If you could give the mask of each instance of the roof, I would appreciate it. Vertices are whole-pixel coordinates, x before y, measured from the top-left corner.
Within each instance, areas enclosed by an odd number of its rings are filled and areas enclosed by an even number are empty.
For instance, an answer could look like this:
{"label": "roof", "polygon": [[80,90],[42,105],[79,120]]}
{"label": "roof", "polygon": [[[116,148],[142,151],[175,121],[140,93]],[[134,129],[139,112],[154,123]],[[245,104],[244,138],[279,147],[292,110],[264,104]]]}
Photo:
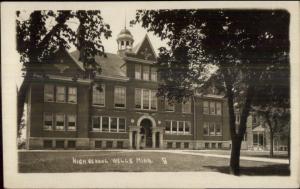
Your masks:
{"label": "roof", "polygon": [[[121,67],[125,62],[123,59],[123,58],[116,54],[110,53],[106,53],[107,57],[99,56],[95,56],[95,61],[101,66],[102,72],[99,74],[102,76],[111,76],[122,77],[126,77],[126,73],[121,69]],[[78,61],[79,57],[79,51],[77,50],[70,53],[70,55],[78,62],[82,64],[84,64],[80,61]]]}
{"label": "roof", "polygon": [[258,126],[253,129],[253,132],[264,132],[265,130],[265,128],[261,125]]}
{"label": "roof", "polygon": [[117,42],[118,40],[127,39],[133,41],[134,41],[133,37],[131,33],[128,29],[124,28],[125,29],[122,29],[120,33],[119,33],[117,37]]}
{"label": "roof", "polygon": [[127,29],[125,28],[121,30],[119,34],[127,34],[131,35],[131,32]]}
{"label": "roof", "polygon": [[132,52],[135,53],[137,53],[137,51],[140,47],[142,43],[141,42],[137,43],[132,49]]}

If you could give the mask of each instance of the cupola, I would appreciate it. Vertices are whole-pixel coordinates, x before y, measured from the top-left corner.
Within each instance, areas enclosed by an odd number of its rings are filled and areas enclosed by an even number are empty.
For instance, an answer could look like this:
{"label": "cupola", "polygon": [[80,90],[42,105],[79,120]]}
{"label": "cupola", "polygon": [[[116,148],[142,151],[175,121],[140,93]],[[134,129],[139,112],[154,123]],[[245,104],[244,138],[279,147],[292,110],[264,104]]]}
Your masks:
{"label": "cupola", "polygon": [[131,51],[132,49],[134,40],[132,35],[130,31],[126,28],[126,25],[125,28],[121,30],[122,31],[118,34],[117,38],[118,50],[118,54],[121,54],[127,51]]}

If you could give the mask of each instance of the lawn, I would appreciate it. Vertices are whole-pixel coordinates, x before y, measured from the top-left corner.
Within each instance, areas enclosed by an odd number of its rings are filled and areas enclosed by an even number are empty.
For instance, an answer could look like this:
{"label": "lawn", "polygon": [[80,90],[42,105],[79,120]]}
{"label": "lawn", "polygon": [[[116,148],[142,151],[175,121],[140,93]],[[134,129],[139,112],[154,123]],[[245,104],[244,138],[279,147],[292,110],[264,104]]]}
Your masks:
{"label": "lawn", "polygon": [[[194,155],[178,154],[164,152],[130,151],[50,151],[44,152],[36,151],[19,151],[19,172],[26,173],[39,173],[43,172],[51,173],[74,172],[168,172],[191,171],[215,171],[224,173],[228,173],[228,169],[229,159],[223,158],[198,156]],[[241,160],[241,174],[248,175],[288,175],[290,174],[288,165],[263,162],[260,162]]]}

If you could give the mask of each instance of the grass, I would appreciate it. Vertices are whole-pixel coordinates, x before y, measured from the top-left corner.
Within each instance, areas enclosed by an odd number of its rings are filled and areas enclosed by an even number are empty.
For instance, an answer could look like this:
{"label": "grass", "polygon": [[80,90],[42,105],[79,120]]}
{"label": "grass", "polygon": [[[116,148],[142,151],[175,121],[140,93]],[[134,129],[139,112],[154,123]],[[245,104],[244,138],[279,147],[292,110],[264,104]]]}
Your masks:
{"label": "grass", "polygon": [[[129,151],[72,151],[68,152],[64,151],[30,152],[23,151],[19,153],[19,172],[24,173],[52,173],[75,172],[168,172],[191,171],[210,171],[228,173],[228,169],[229,159],[224,158],[208,157],[192,155],[178,154],[174,154],[165,152]],[[260,162],[242,160],[240,164],[241,166],[241,174],[248,175],[290,175],[288,165]],[[123,160],[124,162],[117,163],[117,160]],[[78,163],[80,159],[82,164]],[[167,161],[166,165],[163,160]]]}

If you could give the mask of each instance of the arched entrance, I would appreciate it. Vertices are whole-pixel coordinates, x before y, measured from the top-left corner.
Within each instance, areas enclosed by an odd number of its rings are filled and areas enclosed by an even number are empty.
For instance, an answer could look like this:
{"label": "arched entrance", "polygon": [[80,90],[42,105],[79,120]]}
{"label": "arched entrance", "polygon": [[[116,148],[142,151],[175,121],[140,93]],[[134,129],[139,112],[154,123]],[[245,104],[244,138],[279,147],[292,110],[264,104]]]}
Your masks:
{"label": "arched entrance", "polygon": [[141,136],[141,142],[142,146],[146,147],[147,148],[153,147],[152,146],[152,124],[151,120],[150,120],[146,118],[144,118],[141,122],[140,124],[141,128],[140,132]]}
{"label": "arched entrance", "polygon": [[[156,121],[155,120],[152,116],[148,115],[142,115],[137,121],[136,125],[129,126],[129,147],[130,149],[151,148],[163,148],[163,128],[156,125]],[[134,123],[134,121],[131,122]]]}

